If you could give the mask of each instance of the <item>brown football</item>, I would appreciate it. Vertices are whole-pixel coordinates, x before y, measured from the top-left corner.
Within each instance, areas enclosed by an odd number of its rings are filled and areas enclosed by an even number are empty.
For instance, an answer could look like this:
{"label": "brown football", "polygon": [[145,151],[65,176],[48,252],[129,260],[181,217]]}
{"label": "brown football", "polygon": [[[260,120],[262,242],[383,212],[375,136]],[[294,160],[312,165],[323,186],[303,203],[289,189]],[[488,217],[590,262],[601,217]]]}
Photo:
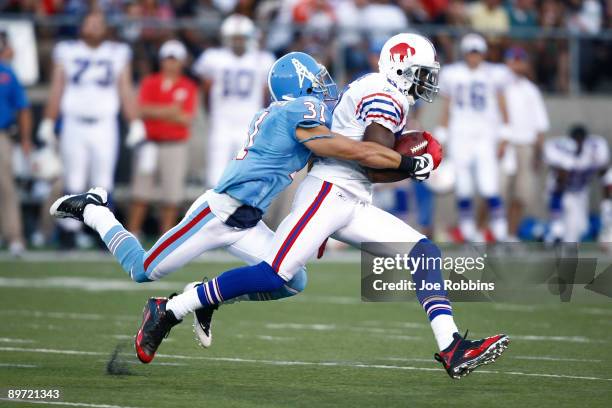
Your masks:
{"label": "brown football", "polygon": [[404,131],[401,136],[397,139],[394,146],[394,150],[404,155],[411,156],[418,156],[426,153],[428,141],[423,137],[423,132],[416,130]]}

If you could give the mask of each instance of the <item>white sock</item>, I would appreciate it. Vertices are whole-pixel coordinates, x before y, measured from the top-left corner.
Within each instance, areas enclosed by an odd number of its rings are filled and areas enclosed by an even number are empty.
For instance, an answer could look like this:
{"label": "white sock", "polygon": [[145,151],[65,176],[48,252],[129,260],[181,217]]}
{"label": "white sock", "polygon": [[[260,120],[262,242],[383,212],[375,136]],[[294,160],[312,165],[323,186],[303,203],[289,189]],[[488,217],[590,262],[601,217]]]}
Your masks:
{"label": "white sock", "polygon": [[181,320],[183,317],[201,307],[202,307],[196,288],[194,288],[176,296],[170,299],[169,300],[166,305],[166,309],[172,311],[177,319]]}
{"label": "white sock", "polygon": [[453,339],[453,334],[459,331],[454,321],[453,316],[445,314],[442,314],[435,317],[430,323],[436,340],[438,345],[439,350],[442,351],[448,347],[452,343]]}
{"label": "white sock", "polygon": [[498,217],[490,220],[490,225],[491,231],[494,237],[497,242],[506,242],[508,239],[508,225],[507,221],[505,217]]}
{"label": "white sock", "polygon": [[464,239],[468,242],[472,242],[476,241],[478,233],[474,219],[471,217],[462,217],[459,221],[459,228]]}
{"label": "white sock", "polygon": [[85,207],[83,217],[84,219],[84,223],[99,233],[99,234],[103,240],[105,236],[114,226],[121,225],[117,220],[114,215],[107,207],[89,204]]}

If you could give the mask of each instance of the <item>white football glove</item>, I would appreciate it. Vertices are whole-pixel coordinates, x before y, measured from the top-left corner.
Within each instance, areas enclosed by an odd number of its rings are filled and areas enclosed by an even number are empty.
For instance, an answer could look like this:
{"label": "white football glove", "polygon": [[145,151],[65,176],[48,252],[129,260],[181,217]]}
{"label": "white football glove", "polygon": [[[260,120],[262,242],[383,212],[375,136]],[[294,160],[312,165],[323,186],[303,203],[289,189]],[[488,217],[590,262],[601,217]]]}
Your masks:
{"label": "white football glove", "polygon": [[130,122],[129,128],[125,143],[128,148],[133,148],[140,144],[146,140],[146,130],[144,124],[142,120],[137,119]]}
{"label": "white football glove", "polygon": [[415,169],[414,173],[413,178],[419,181],[423,181],[429,178],[430,174],[433,170],[434,166],[434,161],[430,153],[426,153],[420,156],[416,156],[413,158],[417,161],[415,164]]}
{"label": "white football glove", "polygon": [[55,133],[55,124],[54,120],[49,118],[44,118],[41,122],[38,128],[37,135],[39,141],[43,143],[48,147],[52,148],[56,146],[57,142],[57,137]]}

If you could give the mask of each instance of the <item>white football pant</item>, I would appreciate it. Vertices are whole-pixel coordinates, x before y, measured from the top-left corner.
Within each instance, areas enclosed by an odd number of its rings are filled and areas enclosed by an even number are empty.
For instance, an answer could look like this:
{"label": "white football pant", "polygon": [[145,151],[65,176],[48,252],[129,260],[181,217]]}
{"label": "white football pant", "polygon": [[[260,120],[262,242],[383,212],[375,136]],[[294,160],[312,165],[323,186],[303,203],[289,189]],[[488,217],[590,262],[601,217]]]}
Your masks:
{"label": "white football pant", "polygon": [[[342,188],[312,176],[307,176],[297,190],[290,214],[280,224],[270,245],[270,249],[264,260],[274,268],[282,278],[288,281],[295,275],[318,250],[327,238],[331,237],[359,248],[362,242],[389,242],[416,243],[426,237],[393,215],[357,198]],[[407,245],[404,249],[409,250],[413,246]]]}

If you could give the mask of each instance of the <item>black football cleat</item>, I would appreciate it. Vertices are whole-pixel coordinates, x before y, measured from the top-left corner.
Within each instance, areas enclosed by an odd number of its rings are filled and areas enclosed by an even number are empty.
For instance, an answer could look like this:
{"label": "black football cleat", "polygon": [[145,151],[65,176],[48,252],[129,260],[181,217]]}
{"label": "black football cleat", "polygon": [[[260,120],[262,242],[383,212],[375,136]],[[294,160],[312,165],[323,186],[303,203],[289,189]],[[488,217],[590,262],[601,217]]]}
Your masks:
{"label": "black football cleat", "polygon": [[86,206],[90,204],[101,206],[107,206],[108,195],[107,191],[99,187],[88,190],[85,194],[66,195],[56,200],[50,208],[50,214],[57,218],[72,218],[83,222],[83,214]]}
{"label": "black football cleat", "polygon": [[509,341],[509,337],[504,334],[500,334],[480,340],[466,340],[467,331],[463,338],[457,333],[453,334],[454,340],[445,350],[435,354],[434,357],[437,361],[441,362],[451,378],[455,379],[459,379],[466,376],[479,366],[494,362],[504,351],[508,347]]}
{"label": "black football cleat", "polygon": [[137,356],[141,362],[147,364],[152,361],[159,346],[163,340],[169,335],[171,328],[182,321],[177,319],[172,311],[166,309],[168,298],[163,297],[159,298],[150,298],[145,305],[143,312],[143,320],[135,338],[135,347]]}
{"label": "black football cleat", "polygon": [[[198,309],[194,312],[194,318],[193,329],[196,336],[196,340],[201,347],[208,348],[212,345],[212,321],[213,313],[219,308],[218,304],[213,306],[209,306]],[[198,285],[203,283],[201,282],[193,282],[186,285],[183,292],[194,289]]]}

